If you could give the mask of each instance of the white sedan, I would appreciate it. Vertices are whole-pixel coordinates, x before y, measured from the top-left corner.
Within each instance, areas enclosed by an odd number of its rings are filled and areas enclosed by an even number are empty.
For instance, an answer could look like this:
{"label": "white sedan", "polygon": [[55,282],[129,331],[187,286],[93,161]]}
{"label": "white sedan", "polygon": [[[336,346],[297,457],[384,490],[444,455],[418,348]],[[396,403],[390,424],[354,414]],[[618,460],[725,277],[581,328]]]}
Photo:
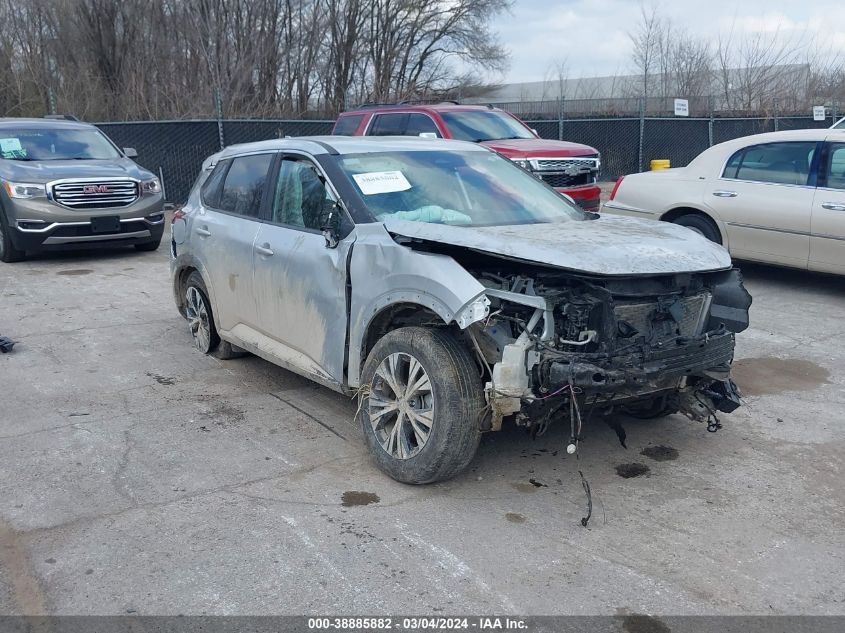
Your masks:
{"label": "white sedan", "polygon": [[683,225],[726,247],[735,258],[845,275],[845,129],[811,129],[761,134],[728,141],[705,150],[686,167],[628,175],[618,180],[609,200],[601,209],[606,213],[651,218]]}

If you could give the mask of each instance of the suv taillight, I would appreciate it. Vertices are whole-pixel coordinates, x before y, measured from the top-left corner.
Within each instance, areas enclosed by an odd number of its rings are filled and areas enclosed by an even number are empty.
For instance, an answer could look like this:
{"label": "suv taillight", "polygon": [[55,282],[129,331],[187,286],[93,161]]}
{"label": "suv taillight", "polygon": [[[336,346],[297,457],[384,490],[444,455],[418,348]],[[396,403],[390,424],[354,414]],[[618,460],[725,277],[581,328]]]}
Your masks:
{"label": "suv taillight", "polygon": [[618,178],[611,192],[609,200],[614,200],[616,194],[621,184],[625,177],[624,175]]}

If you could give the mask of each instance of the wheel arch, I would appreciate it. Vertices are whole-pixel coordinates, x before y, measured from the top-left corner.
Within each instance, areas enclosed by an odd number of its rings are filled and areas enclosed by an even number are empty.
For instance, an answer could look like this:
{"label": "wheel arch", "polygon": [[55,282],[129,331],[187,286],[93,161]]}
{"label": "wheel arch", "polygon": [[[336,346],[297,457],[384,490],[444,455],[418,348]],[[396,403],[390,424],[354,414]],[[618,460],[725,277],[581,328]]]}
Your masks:
{"label": "wheel arch", "polygon": [[209,276],[206,272],[204,267],[195,257],[185,256],[180,258],[173,264],[172,283],[172,288],[176,305],[180,313],[184,316],[185,308],[185,298],[187,278],[194,272],[199,273],[208,292],[212,311],[216,314],[216,304],[213,285],[211,284]]}
{"label": "wheel arch", "polygon": [[660,216],[659,221],[672,222],[685,215],[698,215],[707,219],[713,223],[720,235],[721,239],[721,244],[727,249],[729,246],[729,240],[726,228],[723,222],[711,213],[700,208],[691,206],[677,206],[666,211]]}
{"label": "wheel arch", "polygon": [[361,330],[361,334],[357,341],[350,341],[350,345],[358,351],[357,358],[350,358],[349,379],[350,386],[358,386],[362,370],[368,355],[379,339],[394,330],[409,326],[430,326],[447,327],[454,322],[454,316],[447,306],[435,297],[410,292],[408,293],[392,293],[389,299],[381,301],[377,304]]}

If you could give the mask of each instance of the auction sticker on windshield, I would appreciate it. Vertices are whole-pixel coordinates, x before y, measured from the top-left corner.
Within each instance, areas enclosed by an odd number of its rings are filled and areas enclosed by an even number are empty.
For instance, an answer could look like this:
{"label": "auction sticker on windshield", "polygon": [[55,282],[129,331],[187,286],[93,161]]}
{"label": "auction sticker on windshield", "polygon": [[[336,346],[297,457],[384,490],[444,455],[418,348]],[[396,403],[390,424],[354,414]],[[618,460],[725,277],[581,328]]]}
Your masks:
{"label": "auction sticker on windshield", "polygon": [[15,157],[23,153],[22,144],[18,138],[0,138],[0,153],[5,157]]}
{"label": "auction sticker on windshield", "polygon": [[352,176],[361,191],[363,195],[371,195],[396,192],[405,191],[411,188],[411,184],[401,171],[384,171],[382,172],[372,172],[360,174],[353,174]]}

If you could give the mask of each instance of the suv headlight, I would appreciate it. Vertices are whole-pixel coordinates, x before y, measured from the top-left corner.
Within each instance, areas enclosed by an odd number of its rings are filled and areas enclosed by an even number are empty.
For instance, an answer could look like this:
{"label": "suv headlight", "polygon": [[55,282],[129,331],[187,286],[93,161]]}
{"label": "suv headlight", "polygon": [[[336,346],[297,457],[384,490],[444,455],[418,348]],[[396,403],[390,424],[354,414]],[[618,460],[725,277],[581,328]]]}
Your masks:
{"label": "suv headlight", "polygon": [[7,181],[3,181],[3,186],[7,193],[12,198],[26,199],[46,197],[46,188],[44,184],[30,183],[18,183]]}
{"label": "suv headlight", "polygon": [[161,193],[162,190],[160,182],[157,178],[152,178],[154,179],[143,181],[141,183],[141,190],[142,194],[156,194]]}
{"label": "suv headlight", "polygon": [[511,159],[513,163],[528,171],[532,171],[532,167],[530,161],[526,159]]}

